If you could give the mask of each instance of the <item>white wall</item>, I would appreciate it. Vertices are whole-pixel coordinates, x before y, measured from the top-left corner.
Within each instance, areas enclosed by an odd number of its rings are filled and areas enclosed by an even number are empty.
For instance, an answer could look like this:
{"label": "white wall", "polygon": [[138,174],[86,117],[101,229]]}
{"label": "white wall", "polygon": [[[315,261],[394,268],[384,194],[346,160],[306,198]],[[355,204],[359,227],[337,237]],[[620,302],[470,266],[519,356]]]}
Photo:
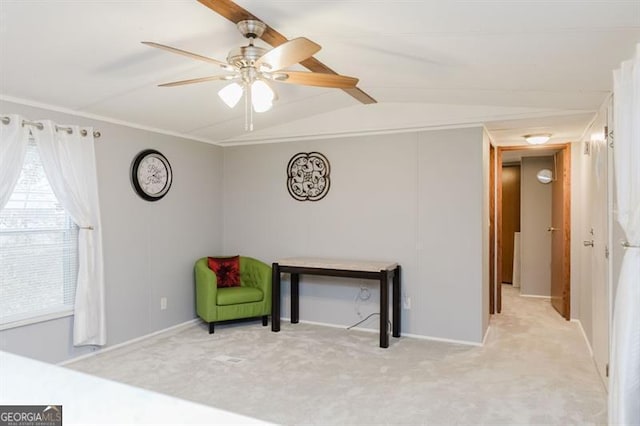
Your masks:
{"label": "white wall", "polygon": [[[616,233],[616,228],[610,223],[613,192],[608,192],[612,189],[611,158],[612,150],[604,139],[604,127],[607,122],[608,109],[611,105],[607,100],[602,107],[589,129],[587,129],[581,143],[575,145],[579,158],[575,159],[580,172],[581,180],[575,184],[580,189],[576,219],[579,226],[574,238],[576,245],[576,263],[578,267],[573,278],[580,281],[580,291],[576,296],[576,308],[571,317],[579,320],[590,344],[597,369],[603,381],[607,387],[606,367],[609,361],[609,331],[610,325],[611,279],[616,272],[616,244],[612,244],[611,233]],[[593,241],[593,247],[584,246],[583,241]],[[605,255],[609,250],[609,258]]]}
{"label": "white wall", "polygon": [[554,170],[553,157],[546,157],[523,157],[521,163],[521,294],[526,295],[550,296],[551,278],[551,236],[547,229],[551,224],[552,195],[551,184],[541,184],[536,177],[539,170],[544,168]]}
{"label": "white wall", "polygon": [[[472,128],[262,145],[228,147],[224,151],[224,254],[247,254],[271,262],[287,256],[308,256],[392,260],[402,264],[403,294],[411,298],[411,309],[402,311],[404,333],[480,343],[487,326],[488,262],[483,256],[488,249],[488,141],[480,127]],[[378,310],[379,296],[376,283],[369,281],[303,276],[301,288],[301,319],[347,326],[358,321],[355,299],[361,285],[369,287],[374,296],[360,308],[363,316]],[[326,198],[318,202],[299,202],[290,197],[286,188],[286,164],[295,153],[321,151],[331,162],[331,189]],[[288,282],[283,282],[283,316],[289,316]],[[364,326],[376,329],[378,320],[374,318]]]}
{"label": "white wall", "polygon": [[[606,122],[608,102],[605,102],[580,142],[572,144],[572,241],[571,248],[572,292],[571,317],[580,321],[588,340],[592,344],[592,333],[594,317],[593,312],[596,296],[594,284],[601,288],[602,282],[594,283],[594,261],[606,262],[602,254],[605,245],[609,244],[609,230],[598,231],[598,235],[591,235],[590,230],[594,225],[594,216],[598,214],[607,214],[608,206],[599,204],[595,198],[603,189],[596,188],[599,180],[603,186],[608,178],[608,167],[607,154],[604,150],[603,142],[590,143],[591,135],[595,133],[601,133]],[[595,239],[598,247],[584,247],[583,241]],[[608,248],[613,254],[616,248],[614,244]],[[585,151],[586,144],[592,144],[590,151]],[[593,256],[597,251],[601,256]],[[607,199],[600,194],[600,198]],[[606,268],[610,267],[607,263]]]}
{"label": "white wall", "polygon": [[[51,119],[61,124],[76,124],[95,127],[103,134],[96,142],[97,169],[103,228],[106,292],[108,345],[112,345],[187,321],[195,317],[193,274],[193,264],[197,258],[222,251],[221,223],[222,177],[222,149],[212,145],[56,112],[2,101],[0,108],[1,114],[18,113],[29,119]],[[0,349],[51,362],[58,362],[91,351],[92,347],[73,348],[72,343],[72,316],[6,330],[0,332]],[[174,176],[172,188],[162,200],[151,203],[143,200],[135,194],[130,182],[129,173],[130,164],[137,153],[148,148],[157,149],[166,155],[171,164]],[[160,310],[160,297],[168,297],[168,307],[165,311]]]}
{"label": "white wall", "polygon": [[[589,155],[584,155],[585,141],[572,145],[573,156],[572,161],[572,167],[579,174],[579,178],[573,181],[572,189],[575,201],[572,207],[572,244],[572,256],[571,297],[571,317],[580,321],[588,341],[592,344],[592,300],[591,261],[592,249],[583,246],[582,242],[589,239],[591,196],[591,160]],[[575,259],[575,268],[573,263]]]}

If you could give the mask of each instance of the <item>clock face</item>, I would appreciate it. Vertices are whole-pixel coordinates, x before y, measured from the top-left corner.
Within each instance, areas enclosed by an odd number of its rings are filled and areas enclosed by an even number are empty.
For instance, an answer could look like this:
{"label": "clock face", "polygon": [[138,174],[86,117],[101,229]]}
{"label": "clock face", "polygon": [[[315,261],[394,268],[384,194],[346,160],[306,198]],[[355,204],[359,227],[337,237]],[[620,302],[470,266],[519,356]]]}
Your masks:
{"label": "clock face", "polygon": [[167,159],[160,152],[153,150],[145,150],[136,156],[132,165],[132,181],[135,191],[144,199],[150,201],[156,201],[162,198],[168,191],[172,182],[172,174],[170,165]]}

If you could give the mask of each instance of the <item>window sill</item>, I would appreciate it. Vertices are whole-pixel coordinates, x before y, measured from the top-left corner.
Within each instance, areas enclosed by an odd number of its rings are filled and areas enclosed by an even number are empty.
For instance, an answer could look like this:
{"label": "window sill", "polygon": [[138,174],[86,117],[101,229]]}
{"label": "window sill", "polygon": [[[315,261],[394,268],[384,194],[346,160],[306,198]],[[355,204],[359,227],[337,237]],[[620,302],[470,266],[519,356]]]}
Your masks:
{"label": "window sill", "polygon": [[73,314],[73,309],[66,309],[48,313],[44,313],[39,315],[7,322],[0,324],[0,331],[24,326],[56,319],[74,315]]}

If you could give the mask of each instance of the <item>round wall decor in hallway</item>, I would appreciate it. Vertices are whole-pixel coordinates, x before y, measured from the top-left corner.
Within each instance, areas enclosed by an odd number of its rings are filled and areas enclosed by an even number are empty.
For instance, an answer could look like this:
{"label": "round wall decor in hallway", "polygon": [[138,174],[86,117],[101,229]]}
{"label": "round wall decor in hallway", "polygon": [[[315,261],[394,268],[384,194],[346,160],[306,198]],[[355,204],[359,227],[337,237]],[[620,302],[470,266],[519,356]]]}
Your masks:
{"label": "round wall decor in hallway", "polygon": [[544,168],[539,170],[536,176],[537,179],[540,183],[547,184],[553,181],[553,173],[550,169]]}

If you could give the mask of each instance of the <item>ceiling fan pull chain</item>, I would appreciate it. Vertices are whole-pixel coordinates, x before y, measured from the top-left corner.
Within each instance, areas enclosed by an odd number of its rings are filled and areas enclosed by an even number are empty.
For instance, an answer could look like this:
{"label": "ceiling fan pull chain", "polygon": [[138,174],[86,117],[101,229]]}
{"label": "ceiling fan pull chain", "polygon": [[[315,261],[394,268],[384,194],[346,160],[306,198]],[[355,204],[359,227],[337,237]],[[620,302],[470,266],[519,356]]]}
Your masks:
{"label": "ceiling fan pull chain", "polygon": [[251,83],[244,82],[245,102],[245,130],[250,132],[253,131],[253,119],[252,96]]}
{"label": "ceiling fan pull chain", "polygon": [[249,111],[250,107],[248,90],[249,89],[245,81],[243,84],[244,91],[245,111],[245,131],[249,131]]}

